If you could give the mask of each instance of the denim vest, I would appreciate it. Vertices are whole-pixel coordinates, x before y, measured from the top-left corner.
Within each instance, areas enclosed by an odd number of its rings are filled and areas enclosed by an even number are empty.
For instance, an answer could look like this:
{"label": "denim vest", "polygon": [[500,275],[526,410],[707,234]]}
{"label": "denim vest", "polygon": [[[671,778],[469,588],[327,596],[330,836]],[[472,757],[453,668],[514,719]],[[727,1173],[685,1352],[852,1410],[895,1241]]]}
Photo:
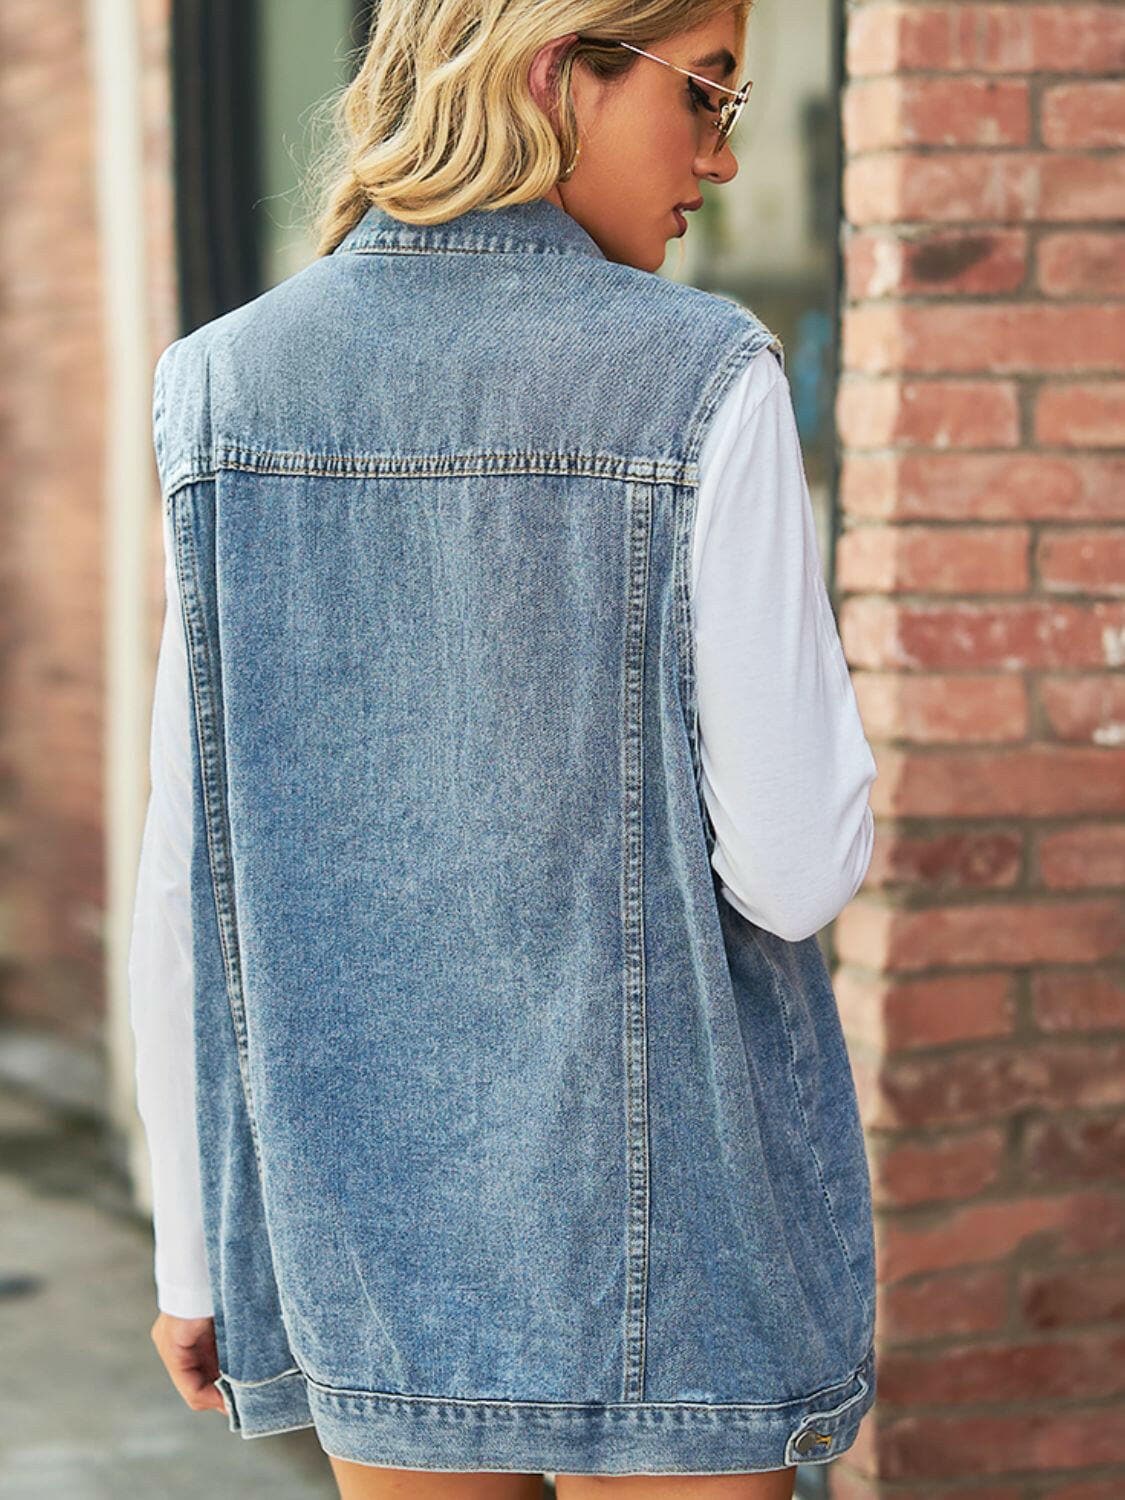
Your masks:
{"label": "denim vest", "polygon": [[849,1446],[874,1397],[874,1255],[868,1170],[851,1069],[818,940],[789,941],[755,926],[720,897],[700,776],[688,570],[701,443],[724,394],[772,332],[733,300],[612,261],[563,209],[538,199],[422,227],[371,208],[332,254],[166,348],[154,378],[154,445],[172,528],[190,665],[195,800],[192,893],[197,1111],[206,1238],[222,1392],[231,1428],[248,1438],[313,1424],[326,1451],[361,1462],[425,1469],[606,1473],[740,1472],[830,1460]]}

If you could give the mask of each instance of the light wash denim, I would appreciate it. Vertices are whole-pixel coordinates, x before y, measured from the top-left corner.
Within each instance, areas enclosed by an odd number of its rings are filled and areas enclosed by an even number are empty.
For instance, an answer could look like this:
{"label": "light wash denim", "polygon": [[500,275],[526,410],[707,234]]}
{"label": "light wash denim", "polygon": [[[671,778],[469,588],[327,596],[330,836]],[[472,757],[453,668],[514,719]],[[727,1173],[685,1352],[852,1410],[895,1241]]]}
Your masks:
{"label": "light wash denim", "polygon": [[173,533],[190,662],[195,806],[192,899],[198,1125],[216,1340],[230,1428],[249,1438],[313,1424],[326,1452],[359,1462],[423,1469],[607,1473],[740,1472],[827,1461],[850,1446],[874,1396],[874,1258],[869,1178],[854,1086],[829,976],[816,937],[792,943],[754,925],[720,897],[700,776],[688,573],[699,453],[709,420],[748,359],[776,338],[752,313],[728,299],[611,261],[568,213],[538,199],[418,228],[371,208],[334,253],[167,347],[154,377],[154,444]]}

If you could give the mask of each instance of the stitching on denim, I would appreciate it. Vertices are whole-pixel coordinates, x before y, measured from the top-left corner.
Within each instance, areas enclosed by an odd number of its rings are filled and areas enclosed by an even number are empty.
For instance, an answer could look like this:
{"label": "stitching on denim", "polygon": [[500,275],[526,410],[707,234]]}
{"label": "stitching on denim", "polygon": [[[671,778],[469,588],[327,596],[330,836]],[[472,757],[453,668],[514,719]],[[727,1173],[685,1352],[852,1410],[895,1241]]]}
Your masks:
{"label": "stitching on denim", "polygon": [[[198,623],[198,649],[203,659],[200,672],[193,669],[194,694],[200,749],[210,870],[229,1006],[236,1037],[236,1047],[245,1103],[260,1181],[262,1168],[257,1125],[249,1084],[247,1051],[248,1039],[244,1007],[241,1000],[241,979],[233,904],[227,900],[229,858],[225,838],[225,767],[221,767],[220,736],[214,733],[208,736],[202,715],[203,695],[213,693],[216,673],[207,631],[201,619]],[[194,537],[190,528],[185,528],[187,549],[191,555],[192,583],[199,569]],[[208,700],[211,718],[217,722],[213,707]]]}
{"label": "stitching on denim", "polygon": [[685,715],[694,788],[702,825],[703,834],[709,861],[713,852],[715,837],[703,789],[701,744],[699,725],[695,625],[696,616],[691,575],[694,532],[698,507],[698,488],[686,492],[682,502],[676,506],[675,538],[673,560],[673,587],[676,604],[675,620],[679,654],[681,703]]}
{"label": "stitching on denim", "polygon": [[272,1436],[305,1429],[315,1427],[315,1422],[311,1420],[298,1422],[284,1426],[265,1429],[256,1429],[250,1432],[243,1428],[242,1437],[250,1441],[256,1438]]}
{"label": "stitching on denim", "polygon": [[828,1423],[833,1420],[838,1420],[863,1399],[870,1389],[870,1384],[861,1373],[863,1361],[855,1373],[855,1378],[859,1383],[859,1389],[830,1409],[818,1409],[808,1414],[808,1422]]}
{"label": "stitching on denim", "polygon": [[247,444],[222,441],[216,445],[213,468],[235,471],[338,477],[456,477],[539,474],[605,478],[623,482],[672,483],[684,489],[698,484],[698,467],[670,458],[641,458],[615,454],[566,453],[512,450],[492,450],[446,454],[420,453],[406,456],[260,449]]}
{"label": "stitching on denim", "polygon": [[165,498],[170,499],[182,489],[196,483],[206,482],[215,479],[216,475],[215,468],[208,457],[206,465],[199,467],[190,464],[180,472],[169,478],[165,487]]}
{"label": "stitching on denim", "polygon": [[639,1413],[684,1411],[703,1415],[726,1412],[735,1413],[804,1411],[810,1421],[818,1410],[813,1403],[858,1381],[860,1386],[833,1409],[833,1415],[846,1411],[865,1395],[870,1387],[861,1372],[872,1358],[873,1348],[871,1344],[862,1358],[847,1376],[802,1396],[774,1402],[706,1402],[702,1401],[582,1402],[519,1401],[500,1398],[481,1398],[438,1396],[329,1386],[306,1374],[305,1378],[310,1388],[326,1399],[364,1402],[375,1401],[454,1409],[495,1409],[501,1411],[522,1411],[564,1416],[584,1416],[601,1412]]}
{"label": "stitching on denim", "polygon": [[337,248],[339,252],[369,255],[391,255],[496,254],[541,254],[565,256],[583,253],[573,249],[546,244],[504,241],[493,244],[428,244],[410,245],[401,243],[395,244],[353,243],[346,245],[342,243]]}
{"label": "stitching on denim", "polygon": [[349,478],[410,477],[457,477],[556,474],[567,476],[603,478],[623,482],[670,483],[683,490],[699,486],[698,465],[671,458],[654,458],[612,454],[567,453],[512,450],[490,450],[452,454],[419,453],[407,456],[345,453],[318,453],[306,449],[272,450],[226,440],[217,443],[214,453],[189,465],[169,480],[165,490],[168,498],[189,484],[215,479],[219,470]]}
{"label": "stitching on denim", "polygon": [[266,1386],[278,1381],[291,1378],[295,1376],[304,1378],[304,1373],[299,1366],[294,1364],[286,1369],[273,1375],[255,1380],[238,1380],[224,1371],[220,1371],[223,1377],[231,1386],[242,1389],[251,1389]]}
{"label": "stitching on denim", "polygon": [[700,403],[691,419],[685,449],[685,463],[698,473],[698,460],[709,425],[735,379],[749,361],[774,335],[747,310],[742,310],[753,322],[718,361]]}
{"label": "stitching on denim", "polygon": [[644,946],[644,770],[643,723],[649,564],[652,523],[652,495],[650,486],[637,484],[628,488],[628,571],[621,764],[623,804],[622,906],[624,953],[627,1162],[629,1213],[625,1323],[624,1401],[643,1401],[645,1376],[649,1214],[650,1204]]}
{"label": "stitching on denim", "polygon": [[198,561],[193,538],[184,514],[184,506],[177,503],[172,507],[179,573],[179,588],[185,635],[189,648],[187,655],[192,684],[192,702],[204,805],[204,828],[208,849],[208,865],[212,895],[216,909],[216,922],[225,976],[228,972],[225,937],[215,876],[216,852],[211,818],[208,814],[207,801],[208,783],[207,750],[209,739],[204,722],[202,705],[203,685],[198,657],[200,653],[206,654],[206,633],[202,624],[195,580],[198,575]]}
{"label": "stitching on denim", "polygon": [[425,450],[412,454],[323,454],[304,448],[286,450],[268,449],[258,450],[251,445],[221,438],[215,445],[217,454],[247,455],[253,456],[259,453],[267,457],[326,458],[335,461],[381,461],[388,458],[388,467],[409,468],[414,458],[427,465],[463,458],[470,461],[489,460],[523,462],[527,460],[563,460],[562,472],[568,472],[564,461],[573,455],[583,463],[596,463],[600,459],[609,460],[629,470],[629,477],[645,480],[663,477],[661,471],[689,467],[674,459],[592,452],[582,449],[571,450],[515,449],[473,449],[458,453],[437,453]]}
{"label": "stitching on denim", "polygon": [[[206,637],[197,590],[198,564],[192,532],[185,515],[186,502],[179,502],[178,494],[168,501],[172,516],[181,611],[185,640],[185,650],[192,687],[191,695],[203,808],[203,819],[212,897],[215,906],[216,924],[225,980],[228,976],[226,941],[215,872],[216,853],[208,801],[209,775],[207,753],[208,738],[203,713],[203,676],[197,653],[206,647]],[[226,1353],[225,1323],[220,1304],[215,1307],[214,1330],[220,1358]],[[232,1425],[236,1430],[240,1423],[232,1394]],[[258,1149],[256,1137],[252,1133],[255,1155]],[[238,1064],[242,1073],[241,1052]],[[194,818],[194,788],[192,798]],[[229,979],[227,985],[229,1005]]]}
{"label": "stitching on denim", "polygon": [[[236,1042],[236,1051],[244,1106],[254,1154],[258,1185],[265,1208],[264,1176],[258,1127],[249,1077],[248,1042],[232,881],[229,868],[230,852],[223,839],[226,810],[226,768],[222,758],[221,735],[209,732],[207,715],[218,724],[212,700],[216,677],[210,642],[198,594],[199,566],[194,534],[184,515],[186,503],[173,506],[180,579],[180,590],[189,668],[193,685],[192,698],[203,801],[203,819],[208,851],[208,866],[228,1004]],[[215,1332],[221,1358],[225,1353],[225,1322],[219,1297],[215,1310]],[[277,1283],[273,1243],[269,1241],[271,1273]],[[224,922],[224,898],[229,890],[229,920]]]}
{"label": "stitching on denim", "polygon": [[821,1161],[816,1148],[796,1073],[796,1051],[784,986],[780,981],[775,965],[764,945],[759,946],[770,972],[775,994],[779,1002],[790,1053],[790,1074],[808,1149],[814,1163],[824,1203],[850,1279],[854,1287],[866,1321],[870,1321],[871,1307],[861,1288],[852,1263],[852,1256],[840,1229],[828,1191]]}

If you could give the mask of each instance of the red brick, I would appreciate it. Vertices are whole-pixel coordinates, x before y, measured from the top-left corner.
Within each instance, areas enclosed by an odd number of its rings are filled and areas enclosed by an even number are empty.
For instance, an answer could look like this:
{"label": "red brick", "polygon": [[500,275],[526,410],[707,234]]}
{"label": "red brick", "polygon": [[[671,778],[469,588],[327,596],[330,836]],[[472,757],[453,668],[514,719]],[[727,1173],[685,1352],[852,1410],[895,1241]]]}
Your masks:
{"label": "red brick", "polygon": [[848,160],[843,173],[842,189],[844,212],[855,225],[884,224],[922,220],[937,222],[1064,222],[1095,219],[1113,223],[1125,210],[1125,160],[1115,155],[988,151],[923,153],[895,150],[866,153]]}
{"label": "red brick", "polygon": [[1040,537],[1037,548],[1036,567],[1043,586],[1048,591],[1125,595],[1125,528],[1073,529],[1045,531]]}
{"label": "red brick", "polygon": [[[925,670],[998,668],[1009,671],[1061,667],[1119,667],[1125,660],[1125,604],[1115,601],[1081,604],[1060,602],[934,603],[869,596],[851,596],[842,601],[839,612],[840,634],[848,661],[857,667]],[[1116,761],[1096,758],[1089,763],[1108,775]]]}
{"label": "red brick", "polygon": [[1041,133],[1044,144],[1059,148],[1125,147],[1125,84],[1115,80],[1058,84],[1044,88],[1041,103]]}
{"label": "red brick", "polygon": [[1121,814],[1125,809],[1125,750],[1046,745],[1034,743],[1022,748],[923,750],[880,745],[877,750],[878,775],[871,790],[870,802],[876,817],[971,818],[1088,816],[1100,813]]}
{"label": "red brick", "polygon": [[1036,686],[1038,700],[1051,732],[1061,740],[1083,741],[1106,746],[1125,745],[1125,677],[1119,674],[1101,673],[1039,677]]}
{"label": "red brick", "polygon": [[1125,233],[1077,230],[1046,233],[1038,243],[1036,255],[1036,281],[1041,290],[1048,296],[1107,297],[1125,295]]}
{"label": "red brick", "polygon": [[937,373],[1063,373],[1119,369],[1125,340],[1125,304],[1067,305],[1032,303],[968,306],[945,304],[864,305],[843,310],[843,364],[850,370],[878,374],[902,372]]}
{"label": "red brick", "polygon": [[884,1420],[879,1431],[879,1473],[884,1481],[954,1478],[974,1479],[994,1473],[1035,1473],[1047,1470],[1117,1464],[1125,1447],[1125,1406],[1099,1408],[1045,1407],[1031,1411],[946,1417],[935,1413]]}
{"label": "red brick", "polygon": [[846,376],[839,384],[836,408],[837,428],[841,440],[851,448],[914,446],[969,448],[1015,446],[1019,440],[1019,412],[1017,388],[1013,381],[903,381]]}
{"label": "red brick", "polygon": [[1027,685],[1021,677],[1004,673],[904,675],[900,673],[856,670],[850,676],[866,732],[870,739],[899,739],[916,743],[1000,743],[1026,738],[1029,722]]}
{"label": "red brick", "polygon": [[943,152],[932,154],[887,149],[845,159],[841,185],[844,215],[851,224],[862,227],[910,222],[957,223],[965,222],[1020,223],[1040,219],[1040,155],[1026,150],[999,160],[993,152]]}
{"label": "red brick", "polygon": [[[107,910],[105,767],[107,701],[105,675],[105,469],[109,348],[103,320],[105,251],[97,213],[96,84],[83,9],[72,5],[37,7],[26,4],[0,6],[0,115],[5,150],[3,248],[5,265],[2,322],[4,361],[4,501],[0,540],[5,728],[2,746],[5,877],[0,899],[4,915],[5,1014],[26,1020],[37,1032],[105,1048],[106,936],[120,915]],[[139,587],[151,584],[149,617],[138,623],[143,645],[154,648],[159,631],[159,526],[138,538]],[[141,782],[146,768],[128,721],[115,774],[120,784]],[[134,289],[145,320],[159,339],[161,310],[148,284]],[[144,180],[171,179],[167,158],[146,159]],[[128,797],[120,823],[108,832],[111,843],[129,835]],[[126,685],[126,703],[144,695],[144,683]]]}
{"label": "red brick", "polygon": [[1037,1490],[1035,1500],[1121,1500],[1122,1487],[1125,1482],[1125,1474],[1119,1468],[1114,1475],[1087,1480],[1077,1479],[1048,1482],[1045,1488]]}
{"label": "red brick", "polygon": [[1005,1118],[1030,1109],[1092,1109],[1125,1104],[1125,1076],[1121,1076],[1125,1052],[1125,1040],[1089,1042],[1068,1039],[1045,1041],[1033,1046],[1022,1041],[965,1049],[953,1053],[901,1055],[882,1067],[876,1104],[868,1126],[878,1130],[895,1128],[926,1129]]}
{"label": "red brick", "polygon": [[1125,1114],[1119,1111],[1111,1114],[1032,1119],[1027,1122],[1021,1144],[1021,1165],[1023,1178],[1030,1183],[1093,1182],[1102,1181],[1109,1183],[1125,1180]]}
{"label": "red brick", "polygon": [[1029,585],[1029,536],[1025,527],[958,527],[917,525],[896,526],[875,525],[852,527],[839,537],[836,553],[836,582],[844,590],[880,592],[971,593],[1024,593]]}
{"label": "red brick", "polygon": [[975,1342],[923,1352],[887,1351],[880,1364],[879,1398],[893,1404],[938,1407],[994,1402],[1100,1400],[1120,1394],[1125,1388],[1125,1332],[1075,1334],[1067,1339]]}
{"label": "red brick", "polygon": [[1107,1261],[1077,1266],[1070,1265],[1054,1268],[1030,1268],[1020,1273],[1017,1283],[1017,1295],[1023,1320],[1032,1328],[1050,1329],[1072,1325],[1125,1320],[1125,1259],[1115,1258]]}
{"label": "red brick", "polygon": [[950,974],[932,978],[873,977],[846,965],[834,974],[834,989],[847,1035],[887,1056],[953,1042],[1002,1038],[1014,1032],[1016,1010],[1011,976],[1003,973]]}
{"label": "red brick", "polygon": [[1038,861],[1041,883],[1050,889],[1083,889],[1104,886],[1125,886],[1125,824],[1096,822],[1040,835],[1038,843]]}
{"label": "red brick", "polygon": [[875,1152],[871,1173],[873,1200],[878,1207],[904,1207],[953,1198],[960,1199],[973,1196],[994,1185],[1002,1174],[1005,1151],[1005,1137],[1002,1129],[990,1127],[956,1135],[930,1135],[925,1140],[888,1143]]}
{"label": "red brick", "polygon": [[848,15],[846,70],[853,75],[914,71],[1024,73],[1040,71],[1076,73],[1111,73],[1125,69],[1125,16],[1118,5],[1038,5],[1020,4],[875,4],[856,7]]}
{"label": "red brick", "polygon": [[1125,1030],[1125,975],[1086,967],[1073,971],[1049,971],[1031,976],[1031,992],[1034,1024],[1044,1032]]}
{"label": "red brick", "polygon": [[1125,66],[1125,19],[1118,5],[1067,5],[1049,4],[1027,6],[1027,17],[1031,32],[1031,66],[1033,71],[1084,73],[1114,72]]}
{"label": "red brick", "polygon": [[1025,280],[1027,257],[1027,233],[1026,229],[990,226],[966,230],[925,226],[884,229],[849,229],[844,242],[846,294],[849,299],[877,298],[894,294],[923,295],[996,295],[1018,290]]}
{"label": "red brick", "polygon": [[852,153],[909,145],[952,146],[1007,146],[1024,144],[1029,140],[1030,120],[1028,84],[1025,80],[957,77],[916,78],[889,76],[848,83],[843,94],[842,118],[845,147]]}
{"label": "red brick", "polygon": [[974,1264],[988,1265],[1018,1254],[1034,1253],[1037,1258],[1084,1256],[1125,1249],[1125,1193],[1095,1189],[973,1202],[920,1216],[883,1215],[878,1225],[876,1243],[881,1282],[887,1286],[902,1278]]}
{"label": "red brick", "polygon": [[1003,1267],[982,1266],[946,1271],[898,1282],[882,1290],[878,1313],[884,1348],[912,1340],[996,1332],[1006,1323],[1007,1273]]}
{"label": "red brick", "polygon": [[843,911],[834,924],[835,951],[842,961],[901,973],[958,966],[1096,963],[1125,958],[1125,906],[1117,899],[1059,900],[1053,903],[1038,901],[992,901],[909,910],[888,907],[858,896]]}
{"label": "red brick", "polygon": [[1047,383],[1038,394],[1035,410],[1035,440],[1041,444],[1080,448],[1103,447],[1125,447],[1125,381]]}
{"label": "red brick", "polygon": [[869,889],[906,885],[941,893],[1010,888],[1021,878],[1024,840],[1021,832],[959,831],[926,835],[912,835],[891,828],[878,835],[864,886]]}
{"label": "red brick", "polygon": [[841,475],[841,502],[847,514],[880,519],[947,519],[951,520],[1058,519],[1071,521],[1125,519],[1125,459],[1117,457],[1054,456],[1032,453],[994,455],[909,453],[896,455],[846,454]]}
{"label": "red brick", "polygon": [[1042,160],[1039,176],[1039,193],[1035,218],[1048,221],[1099,220],[1114,222],[1125,216],[1125,158],[1120,155],[1089,155],[1056,153]]}

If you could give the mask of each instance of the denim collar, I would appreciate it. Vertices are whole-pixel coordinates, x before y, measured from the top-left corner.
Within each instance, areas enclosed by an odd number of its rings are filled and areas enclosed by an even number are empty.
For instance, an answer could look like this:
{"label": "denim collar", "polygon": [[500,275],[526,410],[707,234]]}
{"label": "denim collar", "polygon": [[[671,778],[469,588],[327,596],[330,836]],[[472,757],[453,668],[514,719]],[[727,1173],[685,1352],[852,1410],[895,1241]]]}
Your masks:
{"label": "denim collar", "polygon": [[332,252],[447,253],[514,253],[583,254],[606,259],[600,247],[570,214],[546,198],[540,198],[493,208],[476,208],[437,225],[419,225],[398,220],[385,210],[372,204]]}

